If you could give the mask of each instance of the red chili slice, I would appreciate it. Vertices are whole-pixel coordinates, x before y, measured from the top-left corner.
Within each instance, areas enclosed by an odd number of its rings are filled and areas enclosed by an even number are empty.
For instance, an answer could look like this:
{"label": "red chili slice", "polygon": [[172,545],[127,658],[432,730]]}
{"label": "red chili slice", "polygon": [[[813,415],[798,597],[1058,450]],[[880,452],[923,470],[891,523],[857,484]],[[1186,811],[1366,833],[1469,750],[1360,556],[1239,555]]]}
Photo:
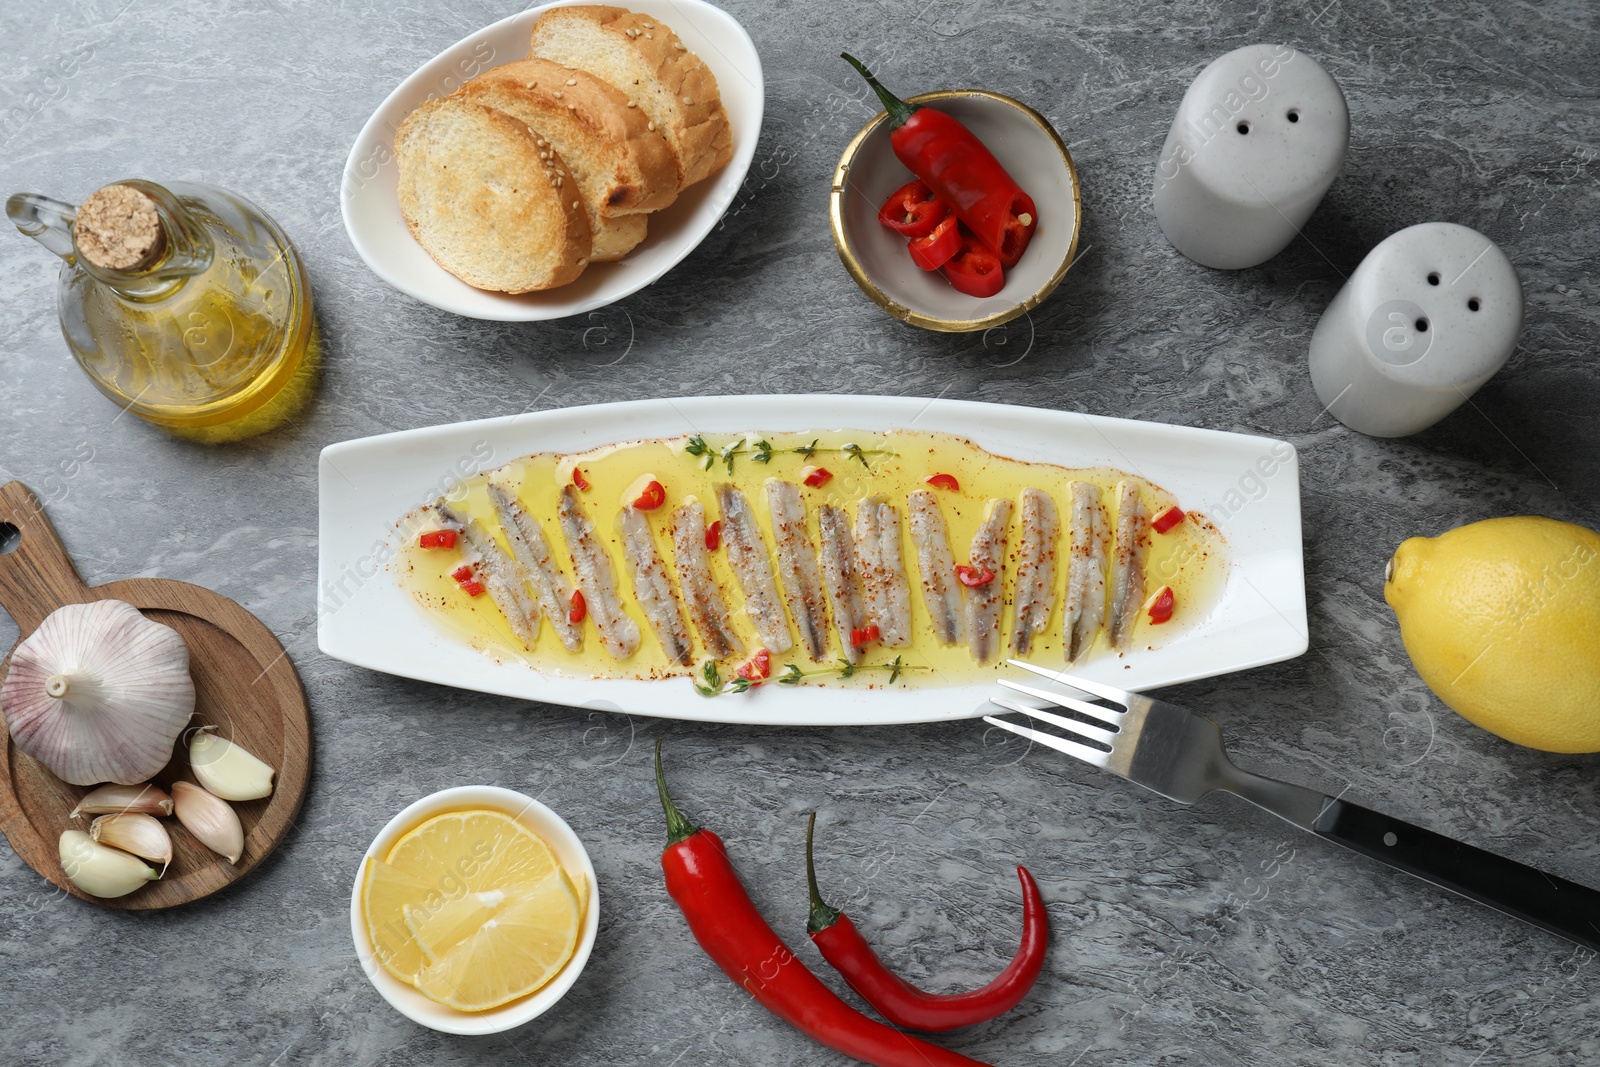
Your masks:
{"label": "red chili slice", "polygon": [[958,580],[965,586],[975,588],[983,586],[993,581],[996,575],[990,568],[976,568],[966,565],[957,565],[955,569]]}
{"label": "red chili slice", "polygon": [[419,546],[425,549],[448,548],[454,548],[457,542],[457,534],[455,530],[446,529],[421,533],[419,540]]}
{"label": "red chili slice", "polygon": [[471,597],[476,597],[480,595],[484,592],[484,586],[481,582],[469,579],[460,583],[460,588]]}
{"label": "red chili slice", "polygon": [[910,239],[926,236],[951,212],[948,205],[936,197],[926,183],[916,179],[895,191],[884,204],[877,216],[881,224]]}
{"label": "red chili slice", "polygon": [[925,483],[936,489],[954,492],[959,491],[959,482],[954,476],[943,473],[937,473],[924,479]]}
{"label": "red chili slice", "polygon": [[581,623],[587,615],[586,601],[581,590],[574,590],[571,596],[568,617],[570,623],[575,624]]}
{"label": "red chili slice", "polygon": [[581,491],[590,489],[590,484],[579,467],[574,467],[572,475],[572,484]]}
{"label": "red chili slice", "polygon": [[825,468],[819,467],[809,468],[802,481],[806,486],[815,488],[824,485],[833,478],[833,474]]}
{"label": "red chili slice", "polygon": [[1165,533],[1185,520],[1186,514],[1175,505],[1167,508],[1157,514],[1151,521],[1152,528],[1158,533]]}
{"label": "red chili slice", "polygon": [[880,639],[881,633],[878,624],[872,624],[864,628],[853,628],[850,633],[850,642],[853,647],[859,647]]}
{"label": "red chili slice", "polygon": [[1160,624],[1169,621],[1172,617],[1175,607],[1175,594],[1170,586],[1164,586],[1146,603],[1146,610],[1152,624]]}
{"label": "red chili slice", "polygon": [[1037,220],[1037,213],[1034,203],[1026,193],[1019,191],[1010,206],[1003,224],[1000,248],[995,250],[1004,267],[1010,268],[1016,264],[1032,239]]}
{"label": "red chili slice", "polygon": [[1005,280],[1002,263],[998,256],[970,233],[963,232],[960,250],[940,268],[952,286],[960,292],[973,297],[984,298],[995,295],[1003,288]]}
{"label": "red chili slice", "polygon": [[451,572],[451,577],[459,583],[462,583],[472,579],[473,575],[473,570],[471,566],[464,564]]}
{"label": "red chili slice", "polygon": [[961,249],[961,235],[958,220],[952,214],[943,220],[926,236],[910,240],[907,250],[914,264],[924,271],[936,271]]}
{"label": "red chili slice", "polygon": [[739,667],[736,672],[737,676],[757,684],[769,677],[771,668],[769,650],[760,647],[750,658],[747,662]]}
{"label": "red chili slice", "polygon": [[660,507],[665,501],[665,489],[659,481],[651,480],[644,488],[640,495],[632,504],[635,509],[643,511],[652,510]]}
{"label": "red chili slice", "polygon": [[721,521],[717,520],[712,522],[706,529],[704,537],[705,547],[710,551],[714,551],[720,546],[720,537],[722,525]]}

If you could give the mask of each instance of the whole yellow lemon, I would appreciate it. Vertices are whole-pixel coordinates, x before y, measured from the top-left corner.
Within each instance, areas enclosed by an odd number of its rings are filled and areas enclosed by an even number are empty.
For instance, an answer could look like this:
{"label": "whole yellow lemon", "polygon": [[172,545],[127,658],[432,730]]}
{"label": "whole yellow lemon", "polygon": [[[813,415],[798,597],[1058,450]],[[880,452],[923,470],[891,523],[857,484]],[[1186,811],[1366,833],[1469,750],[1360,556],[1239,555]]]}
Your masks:
{"label": "whole yellow lemon", "polygon": [[1475,522],[1432,538],[1412,537],[1401,544],[1389,562],[1384,596],[1397,615],[1404,645],[1422,680],[1454,711],[1481,727],[1517,744],[1552,752],[1581,753],[1600,751],[1600,533],[1577,525],[1539,517],[1511,517]]}

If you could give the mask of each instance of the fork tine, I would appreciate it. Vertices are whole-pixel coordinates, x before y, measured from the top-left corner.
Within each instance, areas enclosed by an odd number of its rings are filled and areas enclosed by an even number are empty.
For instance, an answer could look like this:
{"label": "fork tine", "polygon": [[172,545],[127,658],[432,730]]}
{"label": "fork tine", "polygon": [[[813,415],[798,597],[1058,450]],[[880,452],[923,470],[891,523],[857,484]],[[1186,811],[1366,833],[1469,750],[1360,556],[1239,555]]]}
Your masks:
{"label": "fork tine", "polygon": [[1103,723],[1114,726],[1120,726],[1119,720],[1127,711],[1123,708],[1106,708],[1077,698],[1014,682],[1002,678],[997,680],[999,685],[1058,705],[1070,708]]}
{"label": "fork tine", "polygon": [[1008,659],[1008,664],[1098,697],[1128,706],[1132,695],[1127,691],[1105,684],[1015,659]]}
{"label": "fork tine", "polygon": [[991,716],[985,716],[984,721],[1002,729],[1068,755],[1097,767],[1106,767],[1109,754],[1061,737],[1057,735],[1047,733]]}
{"label": "fork tine", "polygon": [[1019,702],[1002,697],[992,697],[990,702],[1010,710],[1051,724],[1102,744],[1114,745],[1118,734],[1114,731],[1061,716],[1049,711],[1030,707]]}

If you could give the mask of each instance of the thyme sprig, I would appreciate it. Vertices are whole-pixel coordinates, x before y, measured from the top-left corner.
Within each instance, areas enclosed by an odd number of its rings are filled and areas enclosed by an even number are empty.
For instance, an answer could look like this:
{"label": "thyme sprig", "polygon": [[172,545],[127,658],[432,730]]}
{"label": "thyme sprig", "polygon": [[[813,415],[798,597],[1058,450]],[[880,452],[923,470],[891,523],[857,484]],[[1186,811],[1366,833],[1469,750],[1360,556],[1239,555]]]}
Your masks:
{"label": "thyme sprig", "polygon": [[[824,675],[837,675],[841,680],[862,672],[888,671],[887,684],[894,684],[904,672],[932,669],[928,666],[904,664],[902,656],[897,655],[891,662],[876,664],[856,664],[841,656],[836,665],[807,671],[792,663],[787,665],[769,680],[781,685],[795,686],[801,684],[805,678]],[[702,666],[698,677],[693,679],[694,688],[701,696],[712,697],[725,694],[745,693],[763,682],[738,676],[725,680],[716,662],[708,659]]]}
{"label": "thyme sprig", "polygon": [[881,455],[892,454],[890,449],[865,449],[854,443],[846,443],[838,447],[823,447],[816,438],[810,444],[777,449],[764,439],[751,441],[747,438],[738,439],[719,448],[709,443],[699,434],[688,437],[684,451],[700,460],[702,468],[708,471],[719,461],[723,463],[728,474],[733,474],[736,456],[747,455],[753,462],[767,464],[777,454],[795,454],[809,460],[819,453],[835,453],[860,462],[864,468],[870,468],[869,455]]}

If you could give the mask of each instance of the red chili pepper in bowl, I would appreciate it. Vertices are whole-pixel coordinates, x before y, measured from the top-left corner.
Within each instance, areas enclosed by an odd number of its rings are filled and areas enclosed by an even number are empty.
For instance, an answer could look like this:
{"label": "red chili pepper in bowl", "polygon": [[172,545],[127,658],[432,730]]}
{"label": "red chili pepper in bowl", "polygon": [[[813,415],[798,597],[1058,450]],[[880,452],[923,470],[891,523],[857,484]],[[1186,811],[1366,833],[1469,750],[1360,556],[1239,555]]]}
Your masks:
{"label": "red chili pepper in bowl", "polygon": [[873,88],[887,110],[891,146],[898,159],[931,189],[983,243],[995,253],[1004,266],[1015,266],[1036,231],[1038,216],[1034,202],[976,136],[953,116],[934,108],[908,104],[887,91],[863,64],[847,53],[840,55],[857,69]]}
{"label": "red chili pepper in bowl", "polygon": [[1005,280],[1002,262],[990,249],[970,234],[963,234],[961,247],[941,268],[946,278],[955,289],[967,295],[979,298],[994,296],[1003,288]]}
{"label": "red chili pepper in bowl", "polygon": [[925,182],[916,179],[895,191],[880,209],[878,219],[881,224],[910,239],[921,238],[930,233],[950,212],[949,205],[938,199]]}
{"label": "red chili pepper in bowl", "polygon": [[812,851],[815,815],[813,811],[808,822],[806,842],[807,874],[810,902],[808,933],[823,956],[869,1004],[894,1025],[928,1031],[942,1031],[988,1021],[1017,1006],[1033,986],[1041,973],[1049,941],[1049,925],[1046,905],[1033,878],[1024,866],[1017,867],[1024,903],[1023,933],[1017,952],[1001,974],[979,989],[959,994],[931,994],[903,980],[884,963],[846,914],[823,903],[816,880]]}
{"label": "red chili pepper in bowl", "polygon": [[938,270],[960,250],[962,243],[959,220],[953,214],[937,225],[934,230],[924,237],[912,240],[908,243],[908,253],[914,264],[924,271]]}
{"label": "red chili pepper in bowl", "polygon": [[985,1067],[980,1062],[901,1032],[871,1019],[847,1005],[802,964],[761,915],[746,892],[720,838],[713,832],[693,825],[677,810],[667,791],[661,765],[661,742],[657,739],[655,769],[659,795],[666,817],[669,841],[661,856],[667,891],[680,908],[698,944],[728,977],[779,1018],[834,1050],[877,1067]]}

